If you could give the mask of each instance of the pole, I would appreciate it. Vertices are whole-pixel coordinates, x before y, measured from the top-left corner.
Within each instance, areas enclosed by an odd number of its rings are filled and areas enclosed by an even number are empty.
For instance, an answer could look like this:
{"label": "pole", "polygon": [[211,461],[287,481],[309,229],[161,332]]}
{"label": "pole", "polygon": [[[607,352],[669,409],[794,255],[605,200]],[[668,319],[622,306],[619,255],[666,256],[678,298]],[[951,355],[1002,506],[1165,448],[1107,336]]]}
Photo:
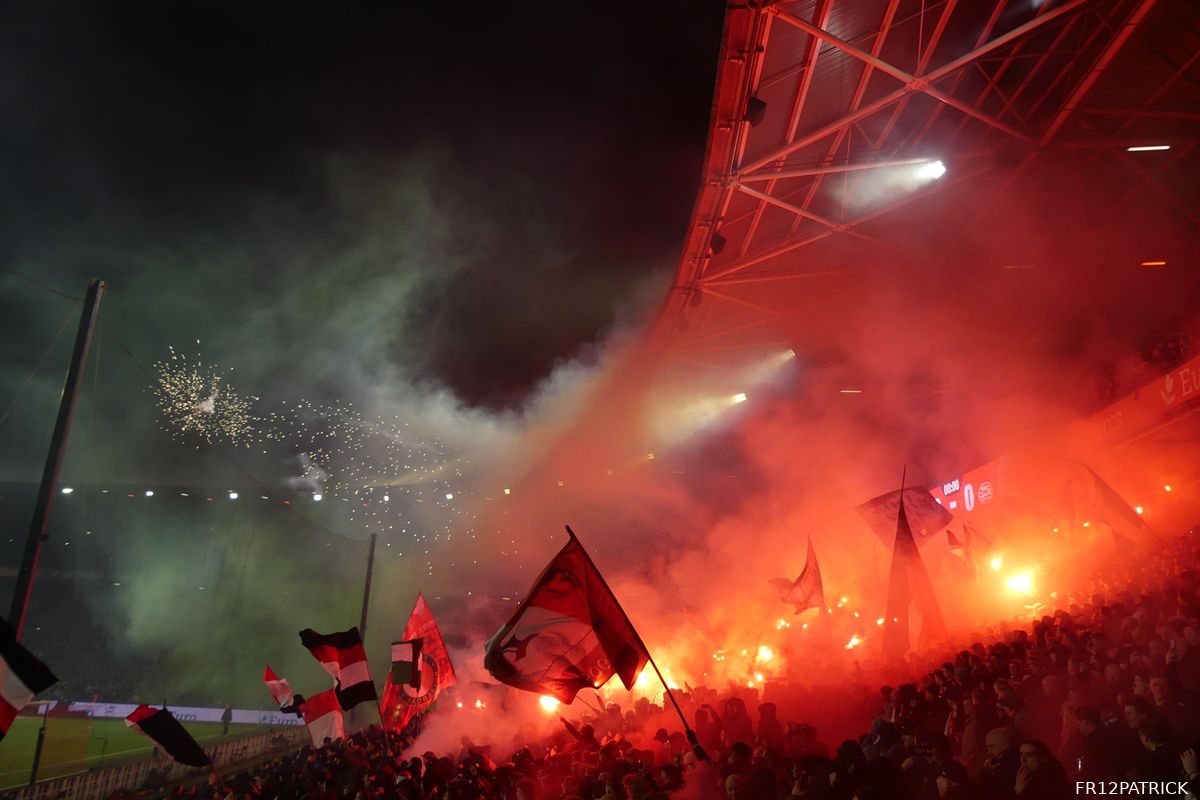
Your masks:
{"label": "pole", "polygon": [[[711,760],[700,745],[695,733],[689,724],[676,699],[640,635],[630,620],[630,629],[636,639],[638,644],[646,654],[648,661],[664,688],[665,692],[675,709],[685,729],[685,733],[688,740],[692,745],[697,758],[706,761]],[[570,538],[578,543],[581,551],[591,567],[596,573],[605,589],[609,594],[617,608],[628,621],[629,617],[586,550],[568,525],[566,530]]]}
{"label": "pole", "polygon": [[[365,647],[365,635],[367,627],[375,550],[377,534],[372,532],[369,536],[368,556],[360,621],[359,631]],[[381,702],[377,694],[376,704],[384,737],[386,750],[391,756],[391,749],[387,723],[384,719]],[[351,711],[352,721],[356,723],[353,719],[357,712],[357,707]]]}
{"label": "pole", "polygon": [[377,533],[371,533],[369,537],[369,547],[366,573],[359,629],[360,635],[365,643],[365,635],[367,628],[367,623],[373,570],[373,566]]}
{"label": "pole", "polygon": [[17,574],[12,603],[8,621],[13,626],[17,641],[21,639],[42,545],[45,540],[49,518],[74,413],[78,387],[83,374],[101,298],[106,285],[103,281],[94,278],[89,281],[72,357],[63,389],[61,401],[47,456],[21,563]]}
{"label": "pole", "polygon": [[50,708],[50,704],[43,704],[42,707],[43,714],[41,724],[39,728],[32,760],[31,772],[28,785],[33,786],[36,781],[45,738],[46,726]]}

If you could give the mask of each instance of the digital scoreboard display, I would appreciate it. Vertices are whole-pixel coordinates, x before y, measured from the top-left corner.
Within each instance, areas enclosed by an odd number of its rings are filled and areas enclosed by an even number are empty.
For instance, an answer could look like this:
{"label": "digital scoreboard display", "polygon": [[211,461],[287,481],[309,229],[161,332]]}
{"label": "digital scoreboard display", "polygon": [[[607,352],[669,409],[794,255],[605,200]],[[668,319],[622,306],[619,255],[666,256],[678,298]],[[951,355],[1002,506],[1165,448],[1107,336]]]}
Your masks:
{"label": "digital scoreboard display", "polygon": [[992,502],[996,496],[997,477],[999,472],[999,462],[992,462],[930,488],[930,492],[939,503],[953,513],[971,513]]}

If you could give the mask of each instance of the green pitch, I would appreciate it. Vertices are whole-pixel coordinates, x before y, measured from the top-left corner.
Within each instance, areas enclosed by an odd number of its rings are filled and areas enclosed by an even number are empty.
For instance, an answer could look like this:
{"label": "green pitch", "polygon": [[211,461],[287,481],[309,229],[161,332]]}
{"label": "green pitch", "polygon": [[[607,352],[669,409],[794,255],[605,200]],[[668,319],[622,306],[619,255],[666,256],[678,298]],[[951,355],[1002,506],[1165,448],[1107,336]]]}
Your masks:
{"label": "green pitch", "polygon": [[[39,780],[80,772],[88,769],[137,761],[148,757],[153,747],[149,740],[126,726],[123,719],[53,718],[49,719],[38,776]],[[40,719],[18,717],[0,744],[0,790],[27,784],[29,778]],[[266,732],[270,728],[260,725],[231,725],[228,737],[222,737],[222,723],[184,722],[184,727],[204,746]]]}

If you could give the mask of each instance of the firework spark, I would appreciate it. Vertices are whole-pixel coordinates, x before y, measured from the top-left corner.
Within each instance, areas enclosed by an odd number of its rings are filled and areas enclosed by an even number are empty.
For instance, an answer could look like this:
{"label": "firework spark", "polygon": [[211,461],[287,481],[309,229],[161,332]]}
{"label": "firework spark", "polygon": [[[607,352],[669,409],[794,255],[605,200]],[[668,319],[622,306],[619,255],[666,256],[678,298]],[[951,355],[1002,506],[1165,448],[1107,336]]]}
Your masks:
{"label": "firework spark", "polygon": [[235,445],[248,446],[257,438],[256,426],[257,418],[252,414],[254,404],[260,398],[240,394],[226,382],[224,374],[214,367],[206,364],[198,357],[194,360],[171,347],[169,358],[153,363],[156,379],[153,389],[158,406],[164,420],[164,428],[176,439],[197,440],[210,445],[220,441],[227,441]]}

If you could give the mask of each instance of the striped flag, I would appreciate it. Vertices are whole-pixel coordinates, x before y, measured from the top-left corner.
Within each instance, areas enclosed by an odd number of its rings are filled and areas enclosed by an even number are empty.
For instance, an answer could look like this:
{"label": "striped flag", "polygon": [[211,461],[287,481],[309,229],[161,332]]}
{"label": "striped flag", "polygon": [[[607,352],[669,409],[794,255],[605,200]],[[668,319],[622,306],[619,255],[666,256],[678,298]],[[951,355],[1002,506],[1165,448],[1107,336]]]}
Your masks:
{"label": "striped flag", "polygon": [[336,695],[342,710],[348,711],[361,703],[377,704],[377,694],[369,671],[369,667],[359,630],[355,627],[346,631],[329,634],[320,634],[311,629],[300,631],[301,642],[334,679]]}
{"label": "striped flag", "polygon": [[211,766],[211,760],[198,743],[166,708],[157,709],[141,703],[125,720],[125,724],[150,739],[178,763],[196,767]]}
{"label": "striped flag", "polygon": [[0,740],[6,734],[20,710],[37,694],[56,683],[57,679],[45,664],[17,642],[13,628],[5,620],[0,620],[0,705]]}
{"label": "striped flag", "polygon": [[419,690],[421,686],[421,661],[423,645],[423,639],[418,639],[393,642],[391,646],[391,683],[398,686],[406,685]]}
{"label": "striped flag", "polygon": [[331,689],[324,692],[308,697],[300,708],[314,745],[318,747],[324,745],[326,739],[335,741],[346,737],[342,710],[335,690]]}

